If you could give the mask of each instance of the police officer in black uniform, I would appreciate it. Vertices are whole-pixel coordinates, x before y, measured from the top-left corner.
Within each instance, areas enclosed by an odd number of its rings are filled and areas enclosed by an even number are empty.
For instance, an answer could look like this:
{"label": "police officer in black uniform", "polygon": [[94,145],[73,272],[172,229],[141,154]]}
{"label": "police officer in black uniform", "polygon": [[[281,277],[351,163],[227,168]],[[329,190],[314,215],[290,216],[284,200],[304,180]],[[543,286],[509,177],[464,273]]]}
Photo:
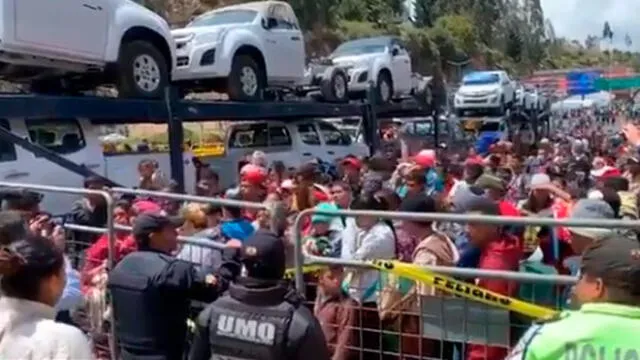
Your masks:
{"label": "police officer in black uniform", "polygon": [[228,359],[241,360],[328,360],[330,356],[320,325],[313,315],[302,303],[302,299],[293,289],[288,281],[282,280],[285,272],[285,247],[283,241],[271,231],[260,230],[246,240],[241,251],[241,258],[247,274],[230,284],[228,293],[208,306],[198,317],[196,332],[190,355],[190,360],[224,360]]}
{"label": "police officer in black uniform", "polygon": [[185,354],[185,342],[187,330],[187,320],[192,299],[209,303],[214,300],[227,288],[229,282],[240,272],[240,264],[225,260],[216,275],[205,275],[197,271],[192,264],[175,258],[171,255],[177,248],[177,229],[182,223],[181,219],[168,217],[163,214],[147,213],[138,216],[133,225],[133,234],[138,246],[138,251],[129,254],[122,259],[109,274],[108,284],[112,297],[116,336],[120,350],[120,357],[124,360],[181,360]]}

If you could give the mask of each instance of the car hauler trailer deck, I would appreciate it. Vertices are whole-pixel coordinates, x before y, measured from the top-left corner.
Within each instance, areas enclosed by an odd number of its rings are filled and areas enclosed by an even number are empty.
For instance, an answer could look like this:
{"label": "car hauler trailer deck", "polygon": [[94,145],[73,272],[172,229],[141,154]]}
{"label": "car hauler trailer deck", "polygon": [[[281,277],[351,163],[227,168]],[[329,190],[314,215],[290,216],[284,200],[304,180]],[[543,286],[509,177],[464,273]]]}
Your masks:
{"label": "car hauler trailer deck", "polygon": [[[97,125],[149,123],[168,124],[169,155],[167,160],[172,179],[176,181],[181,192],[185,192],[185,164],[189,165],[191,155],[183,152],[184,137],[183,122],[221,121],[232,122],[254,120],[264,120],[293,121],[301,119],[362,116],[366,141],[372,152],[379,146],[377,117],[411,117],[431,115],[432,109],[417,103],[409,102],[376,106],[374,101],[346,104],[331,104],[306,101],[284,102],[260,102],[192,101],[179,99],[176,89],[168,88],[164,100],[143,100],[86,96],[58,96],[23,94],[0,94],[0,125],[8,131],[0,131],[0,139],[8,151],[5,161],[0,157],[0,176],[5,180],[20,182],[44,183],[66,179],[54,174],[62,168],[73,174],[76,180],[71,183],[55,185],[78,186],[77,180],[92,174],[116,179],[124,170],[125,166],[132,167],[134,172],[136,163],[117,162],[117,166],[100,167],[99,163],[104,162],[102,148],[97,142]],[[34,141],[34,130],[46,129],[62,122],[66,127],[68,122],[74,124],[78,121],[77,131],[64,139],[53,139],[59,142],[72,142],[83,149],[81,157],[79,151],[59,152],[53,151],[40,141]],[[60,204],[51,197],[47,203]],[[46,162],[52,162],[60,167],[52,167]],[[129,187],[134,184],[122,184]]]}

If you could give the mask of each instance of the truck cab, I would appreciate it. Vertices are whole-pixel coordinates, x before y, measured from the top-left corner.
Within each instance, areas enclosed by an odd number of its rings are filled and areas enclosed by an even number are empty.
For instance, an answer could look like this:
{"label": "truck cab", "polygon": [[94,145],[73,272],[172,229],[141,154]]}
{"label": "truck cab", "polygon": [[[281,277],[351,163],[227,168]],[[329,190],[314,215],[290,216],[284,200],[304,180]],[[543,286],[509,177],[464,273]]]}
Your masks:
{"label": "truck cab", "polygon": [[[93,135],[93,128],[87,119],[44,119],[12,118],[10,119],[0,119],[0,126],[23,138],[29,139],[33,143],[40,145],[78,164],[82,164],[98,174],[104,174],[104,163],[98,137]],[[55,186],[72,187],[83,187],[83,181],[82,177],[58,166],[41,157],[36,156],[30,152],[9,142],[1,141],[0,146],[0,181],[23,183],[31,183]],[[53,213],[68,211],[73,201],[78,196],[56,193],[44,193],[42,207]]]}
{"label": "truck cab", "polygon": [[[258,150],[262,151],[266,154],[268,162],[280,161],[284,163],[287,168],[294,168],[302,164],[316,159],[331,162],[351,154],[358,156],[365,156],[369,155],[368,147],[364,144],[356,142],[348,135],[329,122],[315,119],[301,119],[292,121],[255,121],[239,123],[231,126],[226,133],[224,158],[219,160],[207,161],[211,167],[219,171],[223,169],[234,168],[237,163],[248,155]],[[227,170],[221,178],[222,186],[237,181],[236,175],[229,179]]]}

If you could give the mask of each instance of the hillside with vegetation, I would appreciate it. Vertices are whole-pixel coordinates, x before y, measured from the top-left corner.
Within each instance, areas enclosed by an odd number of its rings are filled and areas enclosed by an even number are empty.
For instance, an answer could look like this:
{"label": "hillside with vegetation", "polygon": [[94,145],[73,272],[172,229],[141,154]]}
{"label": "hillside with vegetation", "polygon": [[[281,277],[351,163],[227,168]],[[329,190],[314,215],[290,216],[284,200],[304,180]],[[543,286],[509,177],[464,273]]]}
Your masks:
{"label": "hillside with vegetation", "polygon": [[[415,70],[438,77],[453,78],[459,69],[458,65],[467,63],[474,68],[502,68],[519,75],[526,75],[536,70],[592,66],[609,66],[611,59],[615,65],[626,65],[640,70],[640,54],[615,50],[611,57],[595,35],[580,41],[556,37],[552,24],[546,19],[539,0],[415,0],[414,18],[410,20],[404,0],[288,0],[296,12],[305,33],[309,55],[327,55],[339,42],[359,37],[381,34],[392,34],[402,37],[412,52]],[[147,4],[174,24],[184,24],[193,16],[213,8],[238,3],[243,0],[147,0]],[[595,34],[602,30],[594,29]]]}

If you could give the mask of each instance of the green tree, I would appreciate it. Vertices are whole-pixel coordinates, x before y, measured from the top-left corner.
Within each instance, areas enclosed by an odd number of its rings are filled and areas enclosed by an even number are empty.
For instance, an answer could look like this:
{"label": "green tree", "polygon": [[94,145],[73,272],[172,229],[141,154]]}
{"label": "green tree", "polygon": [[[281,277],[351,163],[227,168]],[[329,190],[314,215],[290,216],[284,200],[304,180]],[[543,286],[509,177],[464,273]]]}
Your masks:
{"label": "green tree", "polygon": [[472,7],[472,12],[475,24],[478,30],[479,34],[482,34],[481,39],[486,45],[492,46],[494,42],[494,38],[493,38],[496,21],[502,16],[508,16],[505,14],[501,14],[500,0],[474,0],[474,3]]}
{"label": "green tree", "polygon": [[316,0],[312,2],[303,0],[287,0],[295,12],[299,22],[303,29],[312,29],[316,27],[334,27],[338,22],[339,18],[337,15],[337,10],[339,6],[338,0]]}
{"label": "green tree", "polygon": [[505,54],[509,57],[515,62],[519,62],[522,60],[523,50],[524,45],[522,39],[521,35],[518,33],[516,29],[511,29],[513,30],[509,31],[507,37],[506,50]]}
{"label": "green tree", "polygon": [[[456,45],[455,40],[451,33],[445,28],[441,27],[434,27],[428,30],[428,36],[434,43],[437,48],[442,62],[446,62],[448,60],[455,61],[458,59],[459,51]],[[444,63],[440,65],[444,67]]]}
{"label": "green tree", "polygon": [[439,15],[437,5],[438,0],[415,0],[414,4],[415,8],[415,18],[414,22],[416,26],[421,27],[432,27]]}
{"label": "green tree", "polygon": [[457,50],[464,53],[469,56],[473,55],[477,51],[477,47],[479,40],[478,31],[470,17],[466,15],[444,15],[437,19],[433,27],[443,29],[450,34],[452,38]]}

